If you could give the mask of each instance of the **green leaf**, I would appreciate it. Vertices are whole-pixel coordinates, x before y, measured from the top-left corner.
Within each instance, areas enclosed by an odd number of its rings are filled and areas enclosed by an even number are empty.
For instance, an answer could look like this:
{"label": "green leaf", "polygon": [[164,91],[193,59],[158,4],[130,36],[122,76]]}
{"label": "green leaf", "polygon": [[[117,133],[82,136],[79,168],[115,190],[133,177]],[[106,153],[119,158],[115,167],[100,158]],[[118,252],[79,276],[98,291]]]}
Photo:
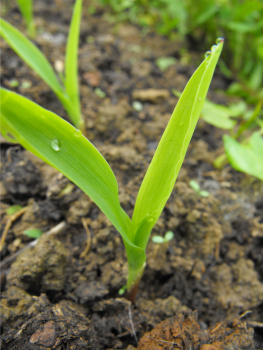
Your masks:
{"label": "green leaf", "polygon": [[164,238],[162,236],[156,235],[152,237],[152,241],[157,244],[165,243],[164,242]]}
{"label": "green leaf", "polygon": [[203,190],[202,189],[199,193],[200,196],[205,197],[209,197],[210,193],[207,191]]}
{"label": "green leaf", "polygon": [[81,115],[79,96],[78,71],[78,48],[80,27],[82,6],[82,0],[77,0],[75,3],[68,36],[66,51],[65,64],[65,86],[67,93],[75,108],[74,112],[70,116],[74,124],[78,127],[82,128],[83,122]]}
{"label": "green leaf", "polygon": [[121,207],[118,198],[118,187],[116,179],[110,167],[106,161],[96,148],[81,134],[81,132],[55,114],[41,107],[29,100],[13,92],[0,88],[1,114],[1,131],[4,137],[13,142],[17,142],[43,160],[57,169],[89,195],[92,199],[106,215],[122,236],[126,250],[129,266],[128,286],[131,286],[139,280],[143,272],[146,258],[145,251],[132,242],[133,232],[133,228],[130,219]]}
{"label": "green leaf", "polygon": [[[229,118],[231,117],[236,117],[244,113],[246,109],[246,103],[242,101],[236,103],[229,106],[225,106],[213,103],[213,102],[206,100],[204,103],[203,108],[201,114],[202,119],[208,123],[217,127],[224,129],[232,129],[235,124],[236,126],[236,121]],[[173,88],[172,92],[176,97],[180,97],[181,93]]]}
{"label": "green leaf", "polygon": [[255,66],[249,78],[248,85],[251,89],[257,90],[258,89],[262,86],[263,68],[263,63],[260,59]]}
{"label": "green leaf", "polygon": [[22,209],[22,206],[18,205],[14,205],[10,207],[6,210],[6,211],[8,215],[12,215],[16,213],[17,212]]}
{"label": "green leaf", "polygon": [[67,95],[66,92],[59,82],[53,69],[48,61],[39,49],[17,29],[3,19],[0,19],[0,34],[8,43],[15,52],[37,73],[47,84],[55,93],[71,117],[74,112],[75,107],[74,106]]}
{"label": "green leaf", "polygon": [[231,30],[242,33],[252,33],[262,29],[263,27],[263,20],[261,20],[256,23],[251,23],[237,22],[231,21],[225,25],[229,28]]}
{"label": "green leaf", "polygon": [[17,0],[17,2],[19,6],[19,8],[26,22],[29,23],[32,21],[32,0]]}
{"label": "green leaf", "polygon": [[260,132],[254,132],[250,139],[248,145],[241,144],[234,139],[227,135],[224,135],[223,138],[225,150],[227,157],[232,167],[237,170],[254,176],[258,178],[263,181],[263,139]]}
{"label": "green leaf", "polygon": [[230,119],[231,116],[235,116],[235,112],[233,109],[226,106],[221,105],[213,103],[209,101],[205,101],[201,114],[203,120],[210,124],[223,129],[231,129],[236,125],[236,121],[232,119]]}
{"label": "green leaf", "polygon": [[64,91],[57,78],[52,67],[40,50],[28,39],[18,30],[10,24],[4,20],[0,18],[0,34],[8,43],[12,48],[32,69],[36,71],[41,78],[47,83],[53,91],[60,94],[64,94]]}
{"label": "green leaf", "polygon": [[195,28],[206,22],[214,16],[219,10],[219,6],[217,5],[212,5],[208,7],[203,11],[201,13],[195,20],[195,22],[193,26],[192,24],[192,28]]}
{"label": "green leaf", "polygon": [[94,91],[97,96],[101,98],[105,98],[106,97],[106,93],[101,90],[101,89],[97,87]]}
{"label": "green leaf", "polygon": [[[244,113],[247,107],[245,102],[241,101],[237,103],[227,106],[216,104],[210,101],[206,100],[204,103],[203,108],[201,114],[202,119],[208,123],[217,127],[224,129],[231,129],[235,126],[237,122],[229,117],[236,117]],[[172,93],[179,98],[182,94],[178,91],[172,88]]]}
{"label": "green leaf", "polygon": [[25,20],[27,25],[28,33],[31,37],[34,37],[35,35],[35,29],[33,21],[33,7],[32,0],[17,0],[18,5],[23,17]]}
{"label": "green leaf", "polygon": [[155,63],[156,63],[156,64],[160,70],[164,71],[172,65],[174,65],[176,61],[177,60],[173,57],[161,57],[157,59]]}
{"label": "green leaf", "polygon": [[165,234],[164,238],[166,242],[167,242],[173,239],[174,237],[174,233],[171,231],[167,231]]}
{"label": "green leaf", "polygon": [[27,99],[19,95],[1,88],[1,127],[3,135],[8,138],[8,132],[17,141],[33,153],[57,169],[86,192],[102,210],[114,223],[120,231],[122,225],[128,233],[129,231],[130,220],[125,212],[121,208],[118,197],[118,187],[114,174],[106,161],[99,152],[81,133],[68,123],[53,113],[48,111]]}
{"label": "green leaf", "polygon": [[200,187],[198,183],[194,180],[190,180],[189,184],[192,189],[197,192],[201,191],[200,190]]}
{"label": "green leaf", "polygon": [[188,83],[172,115],[168,125],[164,133],[140,188],[136,202],[132,221],[134,226],[135,236],[133,242],[145,250],[151,230],[161,213],[165,204],[169,197],[173,189],[178,174],[184,159],[185,155],[187,149],[202,109],[215,68],[223,46],[221,41],[215,49],[204,61],[195,72]]}
{"label": "green leaf", "polygon": [[43,231],[39,229],[33,228],[32,229],[28,229],[23,231],[23,233],[29,237],[37,239],[38,238],[43,234]]}

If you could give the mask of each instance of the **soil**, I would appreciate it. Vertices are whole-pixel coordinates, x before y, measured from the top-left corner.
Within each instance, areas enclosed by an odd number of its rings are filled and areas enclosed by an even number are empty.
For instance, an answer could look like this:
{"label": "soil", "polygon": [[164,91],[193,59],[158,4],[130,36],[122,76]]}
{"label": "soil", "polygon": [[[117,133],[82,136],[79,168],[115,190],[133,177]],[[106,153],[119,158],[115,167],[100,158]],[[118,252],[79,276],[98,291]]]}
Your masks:
{"label": "soil", "polygon": [[[2,251],[1,276],[1,349],[128,349],[186,349],[198,350],[263,349],[263,184],[253,177],[237,172],[227,165],[223,170],[215,170],[211,162],[223,151],[222,138],[224,132],[200,120],[192,140],[173,192],[151,235],[163,235],[170,229],[175,236],[169,243],[155,244],[150,240],[147,250],[147,267],[140,283],[136,300],[134,305],[117,293],[125,283],[127,274],[126,256],[121,237],[89,197],[63,176],[21,147],[1,139],[1,206],[3,229],[11,219],[6,211],[10,206],[21,205],[24,209],[12,220]],[[171,92],[173,88],[182,91],[201,59],[200,54],[191,51],[186,55],[181,43],[173,42],[154,33],[145,34],[140,28],[129,24],[110,24],[104,9],[98,7],[94,15],[89,14],[89,1],[84,1],[79,50],[79,77],[82,112],[85,119],[87,136],[108,161],[117,178],[121,204],[131,216],[140,184],[177,101]],[[73,1],[66,0],[45,1],[35,0],[34,15],[39,33],[35,42],[54,66],[64,59],[65,46]],[[2,86],[12,89],[67,119],[66,113],[54,94],[22,60],[2,41]],[[216,70],[208,96],[211,101],[224,104],[230,101],[223,93],[230,83]],[[4,18],[24,32],[25,28],[15,2],[3,3]],[[28,246],[32,240],[22,232],[30,228],[38,228],[45,232],[34,246]],[[156,59],[164,56],[176,58],[176,63],[163,72],[155,64]],[[209,197],[200,197],[188,184],[192,178],[205,190],[209,191]],[[142,111],[136,111],[133,107],[134,100],[142,103]],[[95,88],[100,88],[106,95],[105,99],[96,95]],[[17,79],[20,85],[13,89],[10,84],[11,79]],[[90,235],[86,233],[83,223],[88,225]]]}

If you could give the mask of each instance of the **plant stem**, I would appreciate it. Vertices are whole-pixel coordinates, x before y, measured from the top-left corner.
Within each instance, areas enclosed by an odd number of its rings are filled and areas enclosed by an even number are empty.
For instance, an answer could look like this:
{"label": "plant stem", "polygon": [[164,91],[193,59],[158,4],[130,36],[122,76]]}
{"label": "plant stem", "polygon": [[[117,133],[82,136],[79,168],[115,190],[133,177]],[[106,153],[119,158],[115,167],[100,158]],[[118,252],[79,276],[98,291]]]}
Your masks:
{"label": "plant stem", "polygon": [[[127,250],[126,248],[129,270],[129,272],[127,282],[127,289],[126,298],[134,303],[139,283],[143,275],[146,264],[146,256],[145,251],[139,248],[135,248],[135,251],[130,247],[129,246]],[[127,244],[124,245],[127,246]]]}
{"label": "plant stem", "polygon": [[27,28],[28,34],[31,39],[34,39],[36,36],[36,31],[35,24],[33,20],[31,20],[31,21],[27,23]]}
{"label": "plant stem", "polygon": [[135,303],[135,299],[137,294],[138,287],[140,280],[140,278],[134,286],[133,284],[133,288],[131,290],[127,291],[126,298],[134,304]]}
{"label": "plant stem", "polygon": [[135,280],[133,279],[131,284],[131,275],[129,270],[129,275],[127,283],[127,289],[126,298],[132,302],[133,303],[135,303],[135,300],[139,284],[145,269],[146,264],[145,262]]}

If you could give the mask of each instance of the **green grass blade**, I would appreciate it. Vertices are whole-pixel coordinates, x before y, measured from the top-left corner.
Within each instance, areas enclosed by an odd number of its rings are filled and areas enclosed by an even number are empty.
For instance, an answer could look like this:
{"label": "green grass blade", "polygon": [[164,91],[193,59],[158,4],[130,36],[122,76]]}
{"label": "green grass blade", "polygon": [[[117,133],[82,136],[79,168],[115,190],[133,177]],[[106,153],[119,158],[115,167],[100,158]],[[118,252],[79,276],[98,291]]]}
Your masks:
{"label": "green grass blade", "polygon": [[173,113],[146,174],[142,184],[136,202],[132,222],[133,222],[135,235],[133,242],[145,250],[151,230],[161,213],[166,202],[171,194],[172,190],[186,153],[190,141],[203,106],[212,77],[223,46],[221,41],[211,55],[207,57],[195,72],[188,83]]}
{"label": "green grass blade", "polygon": [[59,82],[53,69],[49,62],[38,48],[18,30],[13,26],[4,20],[0,18],[0,34],[8,43],[15,52],[40,76],[55,93],[64,107],[71,117],[75,108],[69,98],[67,97],[66,92]]}
{"label": "green grass blade", "polygon": [[31,22],[33,17],[32,14],[32,0],[17,0],[17,2],[19,6],[20,12],[21,12],[23,17],[27,23],[27,24]]}
{"label": "green grass blade", "polygon": [[65,82],[64,82],[67,93],[74,106],[74,111],[72,111],[71,118],[73,122],[77,127],[82,128],[83,121],[81,117],[80,105],[79,96],[78,71],[78,47],[80,27],[81,16],[82,6],[82,0],[77,0],[75,3],[68,36],[66,51],[65,64]]}
{"label": "green grass blade", "polygon": [[34,37],[35,37],[35,27],[33,21],[33,7],[32,0],[17,0],[18,5],[24,19],[26,21],[28,33],[31,38]]}
{"label": "green grass blade", "polygon": [[53,69],[50,64],[40,50],[28,39],[18,30],[13,26],[4,20],[0,18],[0,34],[8,43],[15,52],[46,82],[55,93],[64,94],[64,91],[55,74]]}

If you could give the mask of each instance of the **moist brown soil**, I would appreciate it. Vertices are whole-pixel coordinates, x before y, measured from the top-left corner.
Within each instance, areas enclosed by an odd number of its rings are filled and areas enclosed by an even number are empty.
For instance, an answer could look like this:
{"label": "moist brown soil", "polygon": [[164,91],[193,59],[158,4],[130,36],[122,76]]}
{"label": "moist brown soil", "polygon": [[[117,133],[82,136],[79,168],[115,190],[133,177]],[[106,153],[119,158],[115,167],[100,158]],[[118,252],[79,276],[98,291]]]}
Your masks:
{"label": "moist brown soil", "polygon": [[[263,185],[259,180],[236,171],[227,166],[222,170],[215,170],[211,162],[222,152],[222,131],[200,120],[192,140],[173,192],[152,234],[164,235],[170,229],[175,235],[169,243],[155,244],[150,240],[147,250],[147,266],[139,287],[135,305],[118,295],[119,289],[125,284],[127,273],[126,257],[121,237],[89,197],[63,176],[21,147],[1,139],[1,204],[3,229],[10,219],[5,210],[17,203],[26,209],[12,222],[2,250],[1,277],[1,349],[148,349],[186,349],[198,350],[263,349]],[[117,178],[121,204],[131,217],[140,184],[177,100],[171,93],[172,88],[182,91],[201,59],[200,55],[190,51],[186,56],[180,43],[170,41],[153,33],[144,34],[140,28],[129,24],[112,25],[107,22],[103,9],[98,8],[94,16],[88,13],[89,2],[84,0],[79,51],[79,76],[82,112],[85,119],[87,136],[108,161]],[[34,1],[35,19],[39,33],[35,42],[54,66],[56,61],[64,59],[66,39],[72,11],[72,1],[65,0],[49,1]],[[20,58],[2,41],[2,85],[29,98],[66,119],[67,115],[54,94]],[[230,101],[223,93],[229,82],[216,70],[208,96],[211,101],[224,104]],[[3,3],[4,18],[25,32],[24,25],[15,3]],[[28,247],[31,239],[22,233],[30,228],[38,228],[51,234],[42,236],[36,245]],[[156,58],[170,55],[178,61],[163,73],[155,64]],[[192,178],[211,194],[206,198],[198,196],[188,185]],[[132,106],[133,101],[141,101],[143,109],[137,112]],[[98,86],[106,95],[105,99],[98,97],[94,91]],[[11,79],[18,79],[18,88],[10,87]],[[84,219],[89,228],[90,236],[86,232],[83,225]],[[29,87],[24,87],[23,82],[30,82]],[[88,243],[90,249],[82,255]]]}

